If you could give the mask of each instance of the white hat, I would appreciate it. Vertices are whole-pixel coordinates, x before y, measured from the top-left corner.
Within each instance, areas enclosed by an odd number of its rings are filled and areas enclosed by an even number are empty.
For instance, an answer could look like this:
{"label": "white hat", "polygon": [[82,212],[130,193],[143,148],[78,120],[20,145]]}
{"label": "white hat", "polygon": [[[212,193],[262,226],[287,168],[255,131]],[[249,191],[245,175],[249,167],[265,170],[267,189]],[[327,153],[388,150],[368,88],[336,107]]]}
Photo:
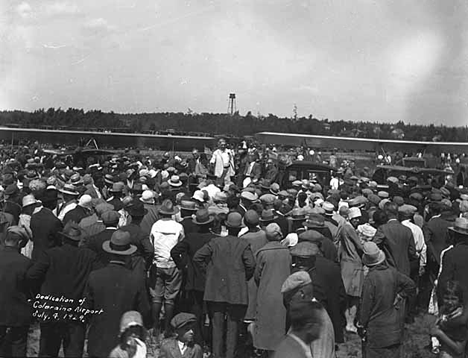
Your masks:
{"label": "white hat", "polygon": [[350,208],[348,213],[348,217],[350,220],[356,218],[360,217],[362,216],[361,211],[358,207],[354,207]]}
{"label": "white hat", "polygon": [[144,203],[154,204],[154,195],[153,191],[149,190],[144,190],[140,199],[140,201],[142,201]]}
{"label": "white hat", "polygon": [[92,198],[90,195],[86,194],[84,194],[84,195],[80,197],[78,204],[78,205],[82,207],[91,208],[92,206]]}

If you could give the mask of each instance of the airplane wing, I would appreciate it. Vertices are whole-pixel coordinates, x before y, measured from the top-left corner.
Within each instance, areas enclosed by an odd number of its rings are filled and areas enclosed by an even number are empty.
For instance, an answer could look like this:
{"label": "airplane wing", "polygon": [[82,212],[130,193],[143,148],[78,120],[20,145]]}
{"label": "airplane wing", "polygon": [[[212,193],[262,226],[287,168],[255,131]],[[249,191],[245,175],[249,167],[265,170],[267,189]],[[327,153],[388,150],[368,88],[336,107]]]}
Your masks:
{"label": "airplane wing", "polygon": [[256,134],[256,138],[262,143],[279,145],[302,146],[325,149],[336,149],[359,151],[371,151],[378,152],[382,149],[386,151],[425,152],[429,153],[452,152],[459,153],[464,152],[468,153],[468,142],[431,142],[413,141],[380,139],[359,138],[349,137],[340,137],[316,135],[282,133],[268,132],[261,132]]}

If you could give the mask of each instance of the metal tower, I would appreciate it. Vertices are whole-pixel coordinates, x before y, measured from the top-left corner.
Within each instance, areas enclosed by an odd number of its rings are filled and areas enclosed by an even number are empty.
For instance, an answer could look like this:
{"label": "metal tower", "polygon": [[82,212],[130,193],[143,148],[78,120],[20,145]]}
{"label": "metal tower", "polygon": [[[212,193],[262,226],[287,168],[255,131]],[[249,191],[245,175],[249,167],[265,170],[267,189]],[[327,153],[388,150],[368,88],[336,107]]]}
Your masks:
{"label": "metal tower", "polygon": [[236,104],[236,97],[235,93],[230,93],[229,97],[228,112],[229,115],[233,116],[236,111],[237,111]]}

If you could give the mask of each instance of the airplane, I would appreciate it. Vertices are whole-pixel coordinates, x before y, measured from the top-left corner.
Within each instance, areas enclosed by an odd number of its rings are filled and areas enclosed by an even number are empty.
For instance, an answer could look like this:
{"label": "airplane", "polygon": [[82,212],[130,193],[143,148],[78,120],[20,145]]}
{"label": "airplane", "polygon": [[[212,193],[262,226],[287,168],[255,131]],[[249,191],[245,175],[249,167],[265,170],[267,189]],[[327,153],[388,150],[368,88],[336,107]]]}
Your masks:
{"label": "airplane", "polygon": [[383,139],[357,138],[299,134],[270,132],[258,132],[255,136],[260,143],[268,144],[294,146],[303,146],[313,148],[327,149],[331,150],[335,149],[355,151],[365,151],[378,153],[382,151],[394,151],[420,153],[424,154],[426,153],[439,154],[443,152],[454,153],[468,153],[468,142],[431,142]]}

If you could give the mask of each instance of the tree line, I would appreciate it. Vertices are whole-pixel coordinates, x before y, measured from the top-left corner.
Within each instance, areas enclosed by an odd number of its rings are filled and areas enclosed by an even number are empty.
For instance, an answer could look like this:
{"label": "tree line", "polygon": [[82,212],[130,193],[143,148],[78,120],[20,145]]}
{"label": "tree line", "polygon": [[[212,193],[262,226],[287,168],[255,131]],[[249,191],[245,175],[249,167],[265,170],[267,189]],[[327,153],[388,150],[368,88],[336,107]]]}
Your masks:
{"label": "tree line", "polygon": [[432,124],[426,125],[411,124],[400,121],[393,123],[365,122],[358,122],[343,120],[318,119],[311,115],[307,117],[279,117],[271,113],[266,116],[254,115],[248,111],[244,116],[237,112],[232,116],[221,113],[211,113],[175,112],[121,114],[97,110],[85,111],[81,109],[69,108],[65,111],[61,108],[37,109],[33,112],[19,111],[0,111],[0,125],[5,125],[34,128],[66,129],[128,131],[138,133],[151,133],[172,131],[172,133],[217,135],[226,134],[238,137],[248,136],[263,131],[319,135],[342,136],[363,138],[396,139],[431,141],[445,141],[468,142],[468,127],[453,127]]}

